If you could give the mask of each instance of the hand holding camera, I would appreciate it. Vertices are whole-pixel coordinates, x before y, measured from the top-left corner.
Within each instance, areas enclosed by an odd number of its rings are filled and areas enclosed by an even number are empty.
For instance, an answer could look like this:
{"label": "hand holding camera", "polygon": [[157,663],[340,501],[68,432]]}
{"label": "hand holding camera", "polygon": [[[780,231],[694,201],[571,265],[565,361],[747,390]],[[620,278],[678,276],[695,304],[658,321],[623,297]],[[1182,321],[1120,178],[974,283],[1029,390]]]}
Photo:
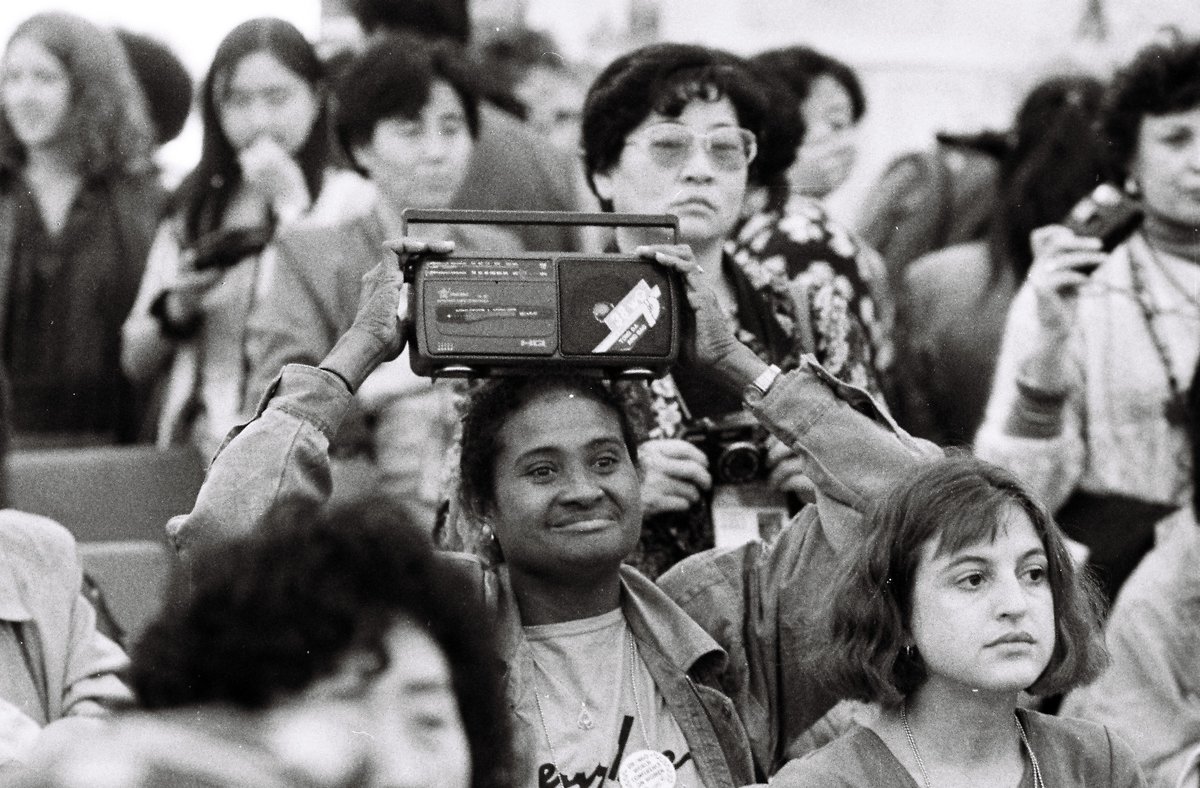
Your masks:
{"label": "hand holding camera", "polygon": [[712,478],[708,469],[708,460],[703,451],[691,442],[680,439],[656,439],[643,442],[638,448],[639,460],[644,475],[641,497],[644,517],[669,512],[686,511],[699,500],[703,491],[711,488]]}

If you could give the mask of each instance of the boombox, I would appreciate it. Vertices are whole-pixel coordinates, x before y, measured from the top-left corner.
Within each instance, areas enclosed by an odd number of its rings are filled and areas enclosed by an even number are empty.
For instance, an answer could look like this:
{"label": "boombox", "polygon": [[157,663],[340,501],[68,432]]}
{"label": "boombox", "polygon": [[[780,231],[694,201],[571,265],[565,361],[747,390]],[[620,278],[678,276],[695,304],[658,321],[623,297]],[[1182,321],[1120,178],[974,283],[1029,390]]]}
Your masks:
{"label": "boombox", "polygon": [[[414,373],[424,376],[485,376],[532,372],[539,368],[595,372],[607,377],[650,378],[662,376],[678,358],[684,291],[680,273],[638,256],[615,253],[541,252],[506,253],[458,249],[447,255],[410,255],[403,276],[409,284],[409,356]],[[416,225],[552,225],[622,227],[658,231],[662,242],[676,243],[678,230],[675,216],[634,214],[407,209],[402,214],[405,235]]]}

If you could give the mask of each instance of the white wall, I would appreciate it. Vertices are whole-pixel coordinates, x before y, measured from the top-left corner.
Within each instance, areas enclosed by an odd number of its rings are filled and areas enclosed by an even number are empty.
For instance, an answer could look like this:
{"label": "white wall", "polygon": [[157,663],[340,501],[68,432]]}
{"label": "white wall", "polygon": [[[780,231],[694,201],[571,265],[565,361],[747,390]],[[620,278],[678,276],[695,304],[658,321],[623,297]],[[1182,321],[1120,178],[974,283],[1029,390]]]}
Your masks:
{"label": "white wall", "polygon": [[[69,11],[101,24],[118,26],[156,37],[173,48],[198,82],[203,75],[219,42],[227,32],[242,21],[261,16],[274,16],[289,20],[307,35],[315,39],[320,31],[319,0],[206,0],[184,3],[167,0],[0,0],[0,41],[6,41],[14,28],[23,20],[35,13],[51,10]],[[197,118],[193,115],[180,137],[163,149],[160,159],[170,174],[179,176],[191,168],[199,154],[200,132]]]}

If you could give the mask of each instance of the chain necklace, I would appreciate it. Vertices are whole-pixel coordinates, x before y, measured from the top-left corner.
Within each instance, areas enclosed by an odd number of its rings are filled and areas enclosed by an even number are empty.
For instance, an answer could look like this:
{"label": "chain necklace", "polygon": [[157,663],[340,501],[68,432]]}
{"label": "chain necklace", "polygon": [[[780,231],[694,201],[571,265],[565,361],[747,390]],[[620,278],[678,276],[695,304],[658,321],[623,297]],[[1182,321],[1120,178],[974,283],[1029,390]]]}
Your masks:
{"label": "chain necklace", "polygon": [[[906,702],[901,708],[900,716],[905,735],[912,754],[916,761],[921,775],[924,788],[933,788],[908,720]],[[1033,775],[1033,782],[1034,788],[1045,788],[1038,761],[1019,716],[1014,712],[1014,719],[1023,746],[1029,756]]]}
{"label": "chain necklace", "polygon": [[[625,637],[629,659],[629,674],[637,719],[646,747],[651,747],[640,702],[636,672],[636,665],[638,658],[636,643],[626,624]],[[551,738],[540,698],[540,687],[537,680],[536,675],[531,674],[533,680],[535,705],[540,725],[550,753],[552,763],[559,774],[565,777],[567,773],[560,767],[558,757]],[[529,657],[536,672],[543,672],[530,650]],[[584,726],[581,721],[580,727],[589,731],[594,725]],[[586,700],[583,706],[586,712]]]}
{"label": "chain necklace", "polygon": [[[1164,408],[1164,415],[1170,425],[1177,427],[1183,426],[1187,421],[1186,394],[1174,371],[1170,353],[1165,340],[1155,328],[1155,313],[1146,284],[1141,264],[1131,254],[1130,258],[1130,272],[1135,298],[1143,317],[1150,338],[1165,374],[1169,390],[1169,398]],[[1145,244],[1159,269],[1164,269],[1152,245],[1146,240]]]}

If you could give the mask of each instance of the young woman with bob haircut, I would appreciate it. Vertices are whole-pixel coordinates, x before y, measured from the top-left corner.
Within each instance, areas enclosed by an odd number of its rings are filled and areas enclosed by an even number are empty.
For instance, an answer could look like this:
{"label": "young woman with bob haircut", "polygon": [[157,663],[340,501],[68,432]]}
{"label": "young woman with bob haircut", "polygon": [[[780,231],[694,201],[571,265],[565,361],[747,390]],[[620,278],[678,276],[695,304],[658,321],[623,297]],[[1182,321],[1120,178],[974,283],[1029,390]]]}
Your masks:
{"label": "young woman with bob haircut", "polygon": [[867,511],[865,538],[844,553],[828,606],[828,645],[813,663],[835,695],[880,705],[880,715],[806,758],[785,766],[772,780],[772,785],[872,786],[883,784],[930,788],[941,785],[1038,786],[1136,786],[1144,784],[1130,749],[1106,728],[1093,723],[1049,716],[1017,706],[1022,693],[1053,695],[1094,679],[1106,662],[1099,627],[1099,596],[1088,577],[1075,569],[1060,532],[1044,507],[1007,471],[963,455],[920,465]]}

